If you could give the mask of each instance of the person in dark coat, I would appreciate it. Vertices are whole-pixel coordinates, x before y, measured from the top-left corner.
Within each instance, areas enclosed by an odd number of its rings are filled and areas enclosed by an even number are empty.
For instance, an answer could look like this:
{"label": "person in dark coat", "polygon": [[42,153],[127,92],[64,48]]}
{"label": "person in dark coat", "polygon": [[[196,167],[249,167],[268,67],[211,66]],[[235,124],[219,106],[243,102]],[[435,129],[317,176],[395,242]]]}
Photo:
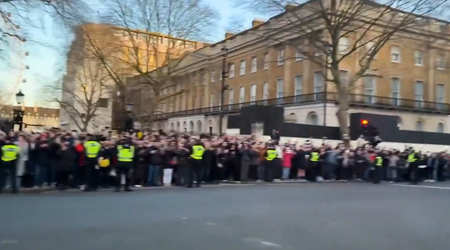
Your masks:
{"label": "person in dark coat", "polygon": [[74,162],[74,155],[72,150],[69,146],[70,142],[65,140],[66,139],[61,139],[60,147],[57,152],[54,156],[55,164],[56,177],[58,185],[58,190],[66,190],[69,186],[69,180],[70,172],[72,171]]}

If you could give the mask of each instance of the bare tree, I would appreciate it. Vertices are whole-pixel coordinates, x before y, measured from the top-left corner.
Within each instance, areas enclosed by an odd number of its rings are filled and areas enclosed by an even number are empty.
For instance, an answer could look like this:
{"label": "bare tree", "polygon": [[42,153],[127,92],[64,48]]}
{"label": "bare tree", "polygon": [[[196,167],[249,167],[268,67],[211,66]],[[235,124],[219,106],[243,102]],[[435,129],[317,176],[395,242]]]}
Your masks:
{"label": "bare tree", "polygon": [[[42,44],[46,43],[43,41],[35,41],[30,35],[34,29],[44,29],[44,20],[38,20],[42,17],[36,17],[35,14],[40,12],[50,15],[55,23],[62,25],[72,24],[81,20],[84,20],[92,15],[91,10],[84,0],[0,0],[0,58],[4,58],[3,51],[8,50],[11,43],[30,41],[36,42]],[[61,27],[62,32],[66,32]]]}
{"label": "bare tree", "polygon": [[[320,66],[324,69],[323,75],[325,86],[330,83],[336,89],[338,106],[337,117],[342,135],[348,134],[348,122],[349,94],[361,83],[360,79],[366,77],[378,77],[377,70],[374,66],[373,62],[379,52],[389,41],[414,34],[430,33],[426,27],[433,26],[434,31],[440,24],[430,19],[428,15],[444,10],[449,1],[443,0],[432,1],[424,0],[386,0],[381,4],[376,1],[366,0],[315,0],[306,2],[299,0],[240,0],[235,3],[241,7],[250,8],[255,11],[263,11],[267,13],[285,13],[274,18],[266,25],[252,32],[272,42],[292,46],[297,50],[296,56]],[[358,64],[357,71],[343,79],[341,72],[342,63],[349,58],[353,58]]]}
{"label": "bare tree", "polygon": [[[141,85],[146,97],[146,111],[149,124],[159,106],[185,90],[175,90],[176,82],[169,80],[173,67],[178,63],[176,59],[181,57],[186,51],[194,51],[202,46],[196,40],[206,36],[217,19],[217,13],[210,7],[199,0],[107,0],[103,1],[109,8],[105,13],[101,13],[102,22],[109,24],[104,26],[92,25],[83,25],[82,31],[87,49],[85,56],[100,63],[120,92],[125,94],[126,82],[130,77],[136,77],[135,84]],[[125,96],[121,102],[125,102]]]}
{"label": "bare tree", "polygon": [[68,78],[64,79],[62,86],[48,86],[49,90],[60,94],[55,94],[52,96],[61,96],[61,98],[54,98],[49,101],[57,102],[62,110],[66,113],[71,122],[72,122],[82,131],[87,131],[89,128],[97,126],[98,120],[102,119],[100,115],[100,109],[108,106],[108,101],[111,94],[111,86],[107,85],[109,78],[107,74],[103,71],[99,65],[91,61],[85,61],[84,65],[78,66],[78,70],[76,74],[71,74]]}

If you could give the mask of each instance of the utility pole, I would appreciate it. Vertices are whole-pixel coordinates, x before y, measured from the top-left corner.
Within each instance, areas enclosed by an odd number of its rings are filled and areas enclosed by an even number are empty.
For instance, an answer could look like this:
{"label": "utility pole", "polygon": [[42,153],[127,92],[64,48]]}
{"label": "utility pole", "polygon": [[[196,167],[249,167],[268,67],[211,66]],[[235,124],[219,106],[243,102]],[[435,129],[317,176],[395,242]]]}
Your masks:
{"label": "utility pole", "polygon": [[225,82],[227,77],[228,72],[227,68],[227,64],[228,48],[224,47],[221,50],[223,54],[221,55],[223,56],[222,63],[222,73],[221,71],[222,77],[221,88],[220,99],[220,103],[219,124],[219,136],[221,136],[223,132],[222,129],[223,125],[224,109],[223,111],[224,103],[224,94],[228,87]]}

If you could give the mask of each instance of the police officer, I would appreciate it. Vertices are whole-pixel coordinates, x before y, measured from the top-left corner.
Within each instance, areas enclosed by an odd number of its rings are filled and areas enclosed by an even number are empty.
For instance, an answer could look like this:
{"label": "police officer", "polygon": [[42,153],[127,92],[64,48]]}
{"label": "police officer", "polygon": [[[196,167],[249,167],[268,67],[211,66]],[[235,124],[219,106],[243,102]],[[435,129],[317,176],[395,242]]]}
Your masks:
{"label": "police officer", "polygon": [[264,154],[265,159],[264,160],[264,181],[268,182],[272,182],[273,180],[273,176],[274,170],[278,169],[277,168],[277,165],[275,161],[277,159],[278,155],[277,151],[274,144],[270,142],[267,146],[266,152]]}
{"label": "police officer", "polygon": [[375,162],[373,170],[372,183],[375,184],[380,184],[381,177],[382,173],[383,165],[383,158],[381,154],[382,153],[378,153],[378,154],[375,159]]}
{"label": "police officer", "polygon": [[102,146],[99,142],[95,140],[94,136],[90,135],[88,135],[88,139],[84,144],[85,152],[86,156],[85,177],[85,187],[83,191],[88,192],[92,191],[96,191],[95,178],[96,169],[98,166],[99,151],[100,152]]}
{"label": "police officer", "polygon": [[133,162],[135,155],[135,148],[132,144],[131,138],[127,137],[118,142],[117,148],[117,155],[116,178],[116,185],[115,192],[119,192],[121,186],[122,176],[126,177],[125,178],[125,186],[124,190],[128,192],[132,191],[130,188],[130,173],[134,165]]}
{"label": "police officer", "polygon": [[306,175],[308,181],[312,181],[313,182],[317,181],[317,179],[319,164],[320,155],[317,149],[312,149],[314,150],[310,153],[309,164],[307,171],[308,172],[307,177]]}
{"label": "police officer", "polygon": [[408,158],[407,160],[409,164],[410,180],[411,184],[416,185],[418,184],[420,176],[419,175],[419,163],[418,165],[419,157],[420,159],[418,152],[417,154],[413,148],[410,148]]}
{"label": "police officer", "polygon": [[6,139],[5,144],[1,148],[1,158],[2,162],[0,168],[0,193],[2,193],[4,188],[7,174],[9,175],[11,188],[11,193],[16,194],[18,193],[18,189],[16,179],[17,181],[16,174],[16,163],[19,156],[19,147],[13,143],[11,139]]}
{"label": "police officer", "polygon": [[202,170],[203,159],[203,155],[205,151],[204,145],[198,140],[196,140],[193,145],[189,148],[190,154],[188,173],[188,184],[187,188],[192,188],[193,183],[194,179],[194,175],[195,175],[196,183],[196,187],[200,187],[201,182],[201,178],[200,178]]}

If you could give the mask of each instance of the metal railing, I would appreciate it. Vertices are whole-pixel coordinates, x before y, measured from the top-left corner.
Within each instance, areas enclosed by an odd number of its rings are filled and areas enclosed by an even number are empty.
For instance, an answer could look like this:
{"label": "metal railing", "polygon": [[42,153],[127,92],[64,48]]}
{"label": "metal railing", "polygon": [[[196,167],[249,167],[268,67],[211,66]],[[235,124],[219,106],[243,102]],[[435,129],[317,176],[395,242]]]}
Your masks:
{"label": "metal railing", "polygon": [[[349,106],[368,107],[382,109],[411,111],[429,113],[450,114],[450,104],[424,101],[418,101],[410,99],[393,98],[377,96],[356,94],[349,94]],[[225,114],[238,113],[241,108],[254,105],[273,106],[279,106],[286,107],[318,103],[338,103],[337,93],[333,92],[321,92],[317,93],[314,93],[287,97],[253,101],[248,102],[223,105],[223,111]],[[201,115],[213,115],[221,113],[221,106],[213,106],[211,107],[207,107],[173,112],[158,114],[153,118],[156,120],[162,120],[178,116]]]}

